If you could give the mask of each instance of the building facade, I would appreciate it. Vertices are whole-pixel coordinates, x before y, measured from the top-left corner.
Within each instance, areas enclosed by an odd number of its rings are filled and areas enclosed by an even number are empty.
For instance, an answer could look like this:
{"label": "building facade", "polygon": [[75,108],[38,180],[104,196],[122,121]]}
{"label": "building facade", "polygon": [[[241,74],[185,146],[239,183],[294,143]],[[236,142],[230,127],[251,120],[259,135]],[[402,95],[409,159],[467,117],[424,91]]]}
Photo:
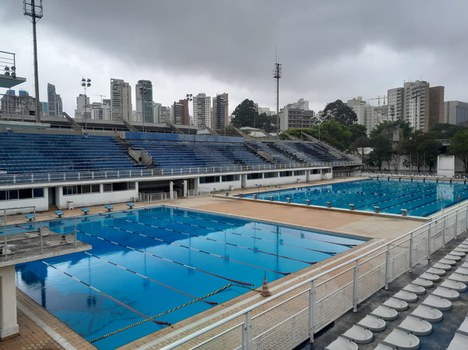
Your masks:
{"label": "building facade", "polygon": [[111,79],[111,120],[124,120],[128,122],[132,121],[132,114],[131,91],[131,87],[128,83],[123,80],[119,79]]}
{"label": "building facade", "polygon": [[218,94],[212,99],[213,103],[212,112],[212,127],[219,130],[224,128],[228,126],[229,122],[229,115],[228,108],[229,102],[227,92],[222,94]]}
{"label": "building facade", "polygon": [[428,128],[430,129],[435,125],[443,122],[444,118],[444,86],[436,86],[434,87],[430,87],[429,92],[429,123]]}
{"label": "building facade", "polygon": [[408,122],[414,130],[428,131],[429,127],[429,83],[425,81],[417,81],[413,82],[404,82],[404,99],[403,112],[404,120]]}
{"label": "building facade", "polygon": [[456,125],[468,126],[468,103],[459,101],[445,101],[444,115],[443,122],[451,124]]}
{"label": "building facade", "polygon": [[173,107],[173,122],[177,125],[190,125],[190,118],[188,104],[188,99],[182,99],[177,102],[174,102]]}
{"label": "building facade", "polygon": [[136,85],[136,110],[137,114],[135,122],[146,123],[151,123],[151,124],[155,122],[154,118],[153,103],[153,93],[152,82],[148,80],[139,80]]}
{"label": "building facade", "polygon": [[211,111],[211,97],[206,95],[205,93],[199,93],[198,95],[193,97],[193,125],[200,129],[207,127],[212,128]]}
{"label": "building facade", "polygon": [[48,116],[53,117],[63,117],[63,106],[62,99],[60,95],[56,93],[56,90],[55,85],[48,83],[47,85],[48,107]]}
{"label": "building facade", "polygon": [[387,91],[387,110],[388,120],[391,121],[403,120],[403,116],[404,94],[404,88],[394,88]]}

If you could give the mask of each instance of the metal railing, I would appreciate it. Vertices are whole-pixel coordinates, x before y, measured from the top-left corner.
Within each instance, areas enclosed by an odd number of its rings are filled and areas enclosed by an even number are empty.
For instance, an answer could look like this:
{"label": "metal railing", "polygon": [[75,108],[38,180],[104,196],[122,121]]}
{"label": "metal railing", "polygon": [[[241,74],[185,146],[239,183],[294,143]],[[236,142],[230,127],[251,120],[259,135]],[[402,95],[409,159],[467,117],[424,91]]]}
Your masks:
{"label": "metal railing", "polygon": [[114,170],[79,172],[62,172],[40,173],[10,174],[0,174],[0,185],[22,184],[29,183],[34,184],[43,183],[80,182],[96,180],[131,178],[154,177],[189,175],[200,175],[218,173],[232,173],[254,171],[262,171],[282,169],[312,168],[323,167],[356,166],[361,164],[356,162],[338,161],[340,162],[293,163],[289,164],[261,165],[239,166],[194,167],[190,168],[160,169],[145,169]]}
{"label": "metal railing", "polygon": [[468,204],[464,204],[447,211],[438,217],[414,230],[336,266],[318,274],[255,304],[172,343],[161,348],[165,350],[180,348],[189,349],[279,349],[294,348],[309,338],[313,343],[314,334],[350,310],[357,310],[359,304],[400,276],[425,259],[468,228]]}

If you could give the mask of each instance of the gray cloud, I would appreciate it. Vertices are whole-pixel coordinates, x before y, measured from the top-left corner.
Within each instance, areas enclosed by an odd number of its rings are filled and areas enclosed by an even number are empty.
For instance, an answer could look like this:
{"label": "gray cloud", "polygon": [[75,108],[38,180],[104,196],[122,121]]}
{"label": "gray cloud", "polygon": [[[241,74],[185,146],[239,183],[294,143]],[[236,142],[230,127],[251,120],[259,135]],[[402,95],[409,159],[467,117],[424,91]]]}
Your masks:
{"label": "gray cloud", "polygon": [[[263,105],[274,106],[274,85],[272,73],[276,47],[284,72],[281,84],[281,105],[303,97],[310,100],[314,109],[322,108],[328,102],[337,98],[346,99],[359,95],[369,98],[384,94],[387,89],[402,85],[404,80],[424,79],[435,85],[446,85],[446,99],[467,99],[465,63],[468,59],[468,23],[464,17],[468,9],[468,2],[461,0],[444,1],[432,0],[393,1],[375,0],[301,0],[291,1],[269,0],[198,0],[143,0],[127,1],[105,0],[94,1],[44,0],[44,16],[38,27],[41,58],[41,84],[53,79],[58,91],[67,98],[66,109],[74,109],[74,99],[80,91],[74,82],[82,75],[93,75],[94,90],[106,94],[110,77],[120,77],[134,83],[139,79],[152,79],[158,88],[154,98],[167,104],[182,97],[187,91],[213,94],[227,91],[231,97],[231,110],[246,97]],[[26,37],[30,29],[18,0],[2,0],[0,11],[0,27],[3,31],[9,28]],[[23,59],[32,60],[30,43],[10,43],[11,48],[0,48],[17,52]],[[49,65],[59,71],[48,72]]]}

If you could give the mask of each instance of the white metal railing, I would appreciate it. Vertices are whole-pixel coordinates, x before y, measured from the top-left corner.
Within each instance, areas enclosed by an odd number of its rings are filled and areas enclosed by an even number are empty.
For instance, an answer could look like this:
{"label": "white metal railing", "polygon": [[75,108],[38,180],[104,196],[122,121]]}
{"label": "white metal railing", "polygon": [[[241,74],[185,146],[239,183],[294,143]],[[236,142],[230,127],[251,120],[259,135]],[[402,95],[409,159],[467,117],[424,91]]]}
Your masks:
{"label": "white metal railing", "polygon": [[0,174],[0,186],[4,186],[22,183],[33,183],[69,182],[78,181],[82,182],[91,180],[129,178],[154,177],[186,175],[198,175],[218,173],[232,173],[252,171],[258,171],[284,169],[311,168],[324,167],[353,166],[361,165],[361,163],[349,161],[341,161],[337,162],[296,163],[287,164],[236,166],[199,167],[187,168],[161,169],[130,169],[77,172],[33,173],[9,174]]}
{"label": "white metal railing", "polygon": [[329,269],[225,318],[172,343],[161,348],[165,350],[180,348],[192,349],[239,349],[248,350],[293,348],[310,338],[313,343],[314,334],[319,331],[351,309],[357,310],[358,305],[381,288],[388,288],[388,284],[445,245],[468,228],[468,202],[449,210],[414,230],[358,256]]}

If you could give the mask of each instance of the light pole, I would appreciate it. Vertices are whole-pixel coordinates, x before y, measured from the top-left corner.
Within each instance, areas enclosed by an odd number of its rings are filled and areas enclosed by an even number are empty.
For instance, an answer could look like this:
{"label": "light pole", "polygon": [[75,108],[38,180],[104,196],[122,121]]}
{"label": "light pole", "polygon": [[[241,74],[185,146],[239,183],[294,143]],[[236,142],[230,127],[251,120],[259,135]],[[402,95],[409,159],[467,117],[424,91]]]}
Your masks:
{"label": "light pole", "polygon": [[85,127],[85,131],[87,131],[87,96],[86,89],[91,86],[91,79],[87,78],[82,78],[81,81],[81,85],[84,89],[85,100],[84,102],[85,112],[84,110]]}

